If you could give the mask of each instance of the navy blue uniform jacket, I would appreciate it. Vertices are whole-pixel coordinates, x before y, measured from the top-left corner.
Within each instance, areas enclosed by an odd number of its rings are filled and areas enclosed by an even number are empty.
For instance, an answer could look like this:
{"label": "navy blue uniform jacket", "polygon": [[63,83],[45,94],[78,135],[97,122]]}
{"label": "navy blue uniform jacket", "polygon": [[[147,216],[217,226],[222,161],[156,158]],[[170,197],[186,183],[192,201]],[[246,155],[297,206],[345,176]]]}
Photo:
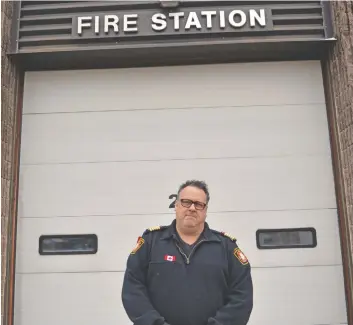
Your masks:
{"label": "navy blue uniform jacket", "polygon": [[174,220],[170,226],[165,226],[155,230],[147,231],[140,238],[137,246],[128,257],[122,292],[122,302],[128,316],[135,325],[161,325],[165,323],[172,325],[247,325],[253,306],[253,290],[250,265],[247,259],[237,246],[236,240],[228,237],[221,233],[211,229],[205,223],[205,229],[199,241],[188,256],[183,251],[176,233]]}

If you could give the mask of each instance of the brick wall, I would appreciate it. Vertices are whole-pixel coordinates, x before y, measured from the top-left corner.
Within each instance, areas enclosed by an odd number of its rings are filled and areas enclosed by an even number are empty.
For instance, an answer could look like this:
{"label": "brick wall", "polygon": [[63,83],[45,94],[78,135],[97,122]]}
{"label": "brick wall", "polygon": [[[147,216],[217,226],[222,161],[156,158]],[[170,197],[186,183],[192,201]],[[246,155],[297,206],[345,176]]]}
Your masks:
{"label": "brick wall", "polygon": [[330,53],[330,62],[329,64],[332,80],[334,107],[336,111],[339,146],[342,162],[342,169],[347,213],[350,229],[350,236],[353,252],[353,157],[353,1],[336,1],[332,3],[335,26],[335,35],[339,40]]}
{"label": "brick wall", "polygon": [[[336,157],[336,180],[339,181],[337,187],[338,193],[341,198],[339,201],[341,222],[342,237],[347,243],[342,242],[342,246],[345,261],[350,269],[346,274],[347,287],[351,288],[347,291],[348,296],[348,304],[353,306],[353,210],[353,1],[332,1],[331,5],[334,24],[334,35],[337,39],[336,43],[329,52],[328,59],[325,65],[326,79],[328,80],[330,96],[329,114],[333,133],[333,153]],[[352,307],[350,307],[349,316],[350,320],[349,324],[353,324],[353,314]]]}
{"label": "brick wall", "polygon": [[11,217],[13,212],[14,186],[14,169],[13,165],[15,156],[13,149],[14,147],[16,126],[16,96],[19,77],[18,69],[12,63],[6,55],[10,50],[11,42],[11,28],[14,5],[15,1],[1,1],[1,127],[2,131],[1,138],[1,153],[2,157],[1,166],[1,258],[1,273],[2,277],[1,286],[1,320],[3,325],[7,324],[8,318],[6,311],[8,301],[9,285],[8,287],[9,267],[8,260],[11,254],[12,228],[13,221]]}

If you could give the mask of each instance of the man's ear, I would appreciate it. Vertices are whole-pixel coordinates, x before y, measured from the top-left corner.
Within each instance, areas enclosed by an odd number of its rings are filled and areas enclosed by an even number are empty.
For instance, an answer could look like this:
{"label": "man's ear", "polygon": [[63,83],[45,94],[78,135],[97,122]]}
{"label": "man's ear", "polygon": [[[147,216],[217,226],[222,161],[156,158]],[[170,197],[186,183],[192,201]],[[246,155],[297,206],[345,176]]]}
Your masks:
{"label": "man's ear", "polygon": [[174,205],[174,210],[176,210],[178,204],[178,200],[176,198]]}

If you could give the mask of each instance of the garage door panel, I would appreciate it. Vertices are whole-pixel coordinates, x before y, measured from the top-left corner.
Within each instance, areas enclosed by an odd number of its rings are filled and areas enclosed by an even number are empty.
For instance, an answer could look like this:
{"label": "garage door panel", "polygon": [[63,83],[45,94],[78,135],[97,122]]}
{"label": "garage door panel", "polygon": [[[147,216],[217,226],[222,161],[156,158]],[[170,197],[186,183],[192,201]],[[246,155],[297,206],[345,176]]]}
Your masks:
{"label": "garage door panel", "polygon": [[59,114],[27,115],[23,117],[23,133],[21,163],[26,164],[108,161],[159,160],[201,158],[244,157],[313,154],[329,154],[327,121],[325,104],[314,105],[247,107],[223,107],[207,109],[168,110],[117,112],[106,112],[79,114]]}
{"label": "garage door panel", "polygon": [[[127,257],[136,244],[137,237],[141,235],[145,229],[153,226],[170,224],[175,216],[171,214],[148,216],[133,215],[126,217],[122,216],[58,218],[20,218],[18,225],[19,231],[17,249],[17,272],[22,273],[49,272],[81,272],[104,271],[121,271],[125,269]],[[237,213],[210,213],[207,219],[211,228],[230,233],[238,239],[238,244],[248,257],[253,267],[278,267],[318,265],[336,265],[341,264],[341,255],[337,253],[340,248],[335,210],[319,210],[317,211],[289,211],[267,212]],[[260,228],[270,229],[287,228],[296,228],[298,227],[312,227],[316,229],[318,245],[314,248],[258,250],[256,243],[256,231]],[[70,234],[96,234],[98,238],[98,253],[94,255],[48,256],[40,256],[38,252],[38,240],[41,235],[54,235],[57,234],[61,235]]]}
{"label": "garage door panel", "polygon": [[[51,272],[66,272],[121,271],[125,269],[127,257],[135,246],[139,235],[140,237],[144,230],[150,227],[159,225],[170,224],[173,219],[173,215],[169,214],[164,215],[146,216],[111,216],[51,218],[23,218],[19,220],[19,238],[17,252],[17,272],[22,273]],[[98,250],[97,254],[91,255],[65,255],[41,256],[38,252],[38,240],[41,235],[54,235],[56,234],[60,235],[67,234],[96,234],[98,238]]]}
{"label": "garage door panel", "polygon": [[[101,324],[111,325],[120,324],[131,324],[126,316],[121,303],[121,290],[123,273],[107,272],[109,273],[75,273],[23,275],[18,276],[16,293],[15,312],[15,325],[46,325],[79,324],[96,325],[98,319]],[[254,310],[248,325],[267,324],[280,325],[284,324],[295,325],[339,324],[345,322],[345,304],[343,292],[343,279],[340,267],[304,267],[300,268],[287,268],[253,269],[254,293]],[[330,306],[330,308],[323,308],[323,306]]]}
{"label": "garage door panel", "polygon": [[123,278],[123,273],[115,273],[72,273],[52,274],[30,275],[19,275],[17,279],[15,297],[15,325],[58,325],[67,324],[71,325],[76,324],[94,325],[101,324],[107,325],[126,324],[131,324],[123,309],[121,301],[121,286]]}
{"label": "garage door panel", "polygon": [[[126,261],[139,236],[148,227],[169,224],[175,216],[172,205],[178,186],[187,179],[204,179],[210,187],[211,199],[207,220],[212,228],[224,231],[236,237],[239,245],[251,261],[256,304],[249,325],[269,324],[274,325],[334,325],[347,323],[338,222],[321,66],[320,61],[296,61],[121,69],[26,72],[25,77],[22,126],[16,255],[15,325],[110,324],[131,324],[124,312],[121,301],[121,290]],[[256,230],[261,229],[288,229],[314,227],[317,235],[317,247],[309,248],[260,250],[256,242]],[[97,254],[41,256],[38,251],[40,235],[65,235],[96,234],[98,238]]]}
{"label": "garage door panel", "polygon": [[199,160],[118,163],[33,166],[23,166],[21,170],[20,195],[20,217],[74,216],[93,215],[112,215],[170,213],[169,205],[173,201],[167,198],[176,191],[179,184],[187,179],[203,179],[209,183],[212,200],[209,211],[232,211],[325,208],[335,208],[335,199],[330,157],[322,156],[308,156],[302,157],[257,159]]}
{"label": "garage door panel", "polygon": [[249,325],[268,324],[306,325],[329,324],[340,324],[346,322],[346,317],[343,278],[342,272],[340,266],[331,266],[327,267],[314,267],[255,269],[252,271],[254,284],[254,310]]}
{"label": "garage door panel", "polygon": [[[340,250],[339,232],[338,230],[337,211],[333,210],[275,211],[243,213],[213,213],[209,215],[207,220],[212,227],[226,232],[237,238],[238,244],[247,256],[254,267],[275,267],[329,265],[338,265],[342,264],[341,255],[336,253]],[[272,229],[294,229],[296,228],[314,228],[316,232],[317,242],[317,246],[313,248],[275,249],[258,249],[256,241],[256,231],[259,229],[267,230]]]}
{"label": "garage door panel", "polygon": [[71,71],[27,72],[25,76],[24,113],[73,112],[117,110],[181,108],[196,107],[269,105],[313,103],[324,103],[322,78],[319,61],[279,62],[236,64],[223,64],[192,66],[164,67],[121,69]]}

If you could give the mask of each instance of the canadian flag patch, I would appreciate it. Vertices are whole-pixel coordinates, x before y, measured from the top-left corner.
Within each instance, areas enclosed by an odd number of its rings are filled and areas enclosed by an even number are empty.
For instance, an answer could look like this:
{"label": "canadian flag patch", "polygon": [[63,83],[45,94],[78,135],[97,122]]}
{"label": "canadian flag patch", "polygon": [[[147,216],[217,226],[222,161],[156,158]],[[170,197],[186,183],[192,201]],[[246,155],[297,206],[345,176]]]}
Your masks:
{"label": "canadian flag patch", "polygon": [[173,262],[177,259],[175,258],[177,257],[169,255],[165,255],[164,258],[164,260],[168,261]]}

